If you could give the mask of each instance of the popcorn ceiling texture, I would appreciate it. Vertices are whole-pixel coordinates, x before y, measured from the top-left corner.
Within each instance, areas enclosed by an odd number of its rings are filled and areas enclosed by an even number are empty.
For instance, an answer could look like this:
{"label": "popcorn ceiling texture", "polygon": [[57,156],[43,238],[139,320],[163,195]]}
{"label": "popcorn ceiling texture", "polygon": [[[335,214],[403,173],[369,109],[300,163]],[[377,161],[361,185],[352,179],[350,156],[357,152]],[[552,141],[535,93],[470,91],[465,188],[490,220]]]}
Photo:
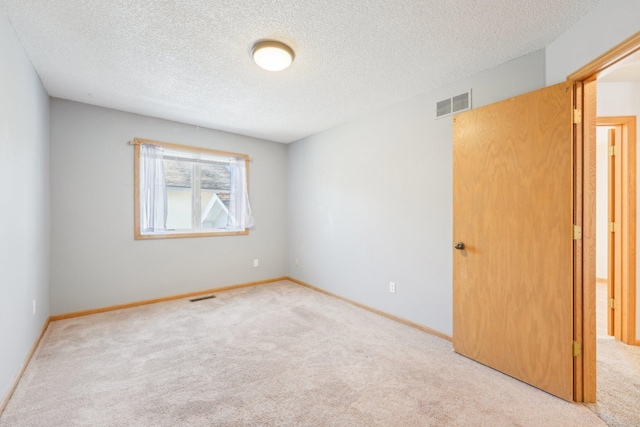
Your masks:
{"label": "popcorn ceiling texture", "polygon": [[[601,0],[428,0],[418,1],[374,0],[363,2],[348,0],[253,0],[249,1],[173,0],[125,1],[83,0],[0,0],[0,5],[12,23],[44,85],[51,96],[282,142],[290,142],[538,50],[548,45],[599,3]],[[291,68],[277,74],[257,68],[248,54],[253,43],[259,39],[275,39],[289,44],[297,54]]]}

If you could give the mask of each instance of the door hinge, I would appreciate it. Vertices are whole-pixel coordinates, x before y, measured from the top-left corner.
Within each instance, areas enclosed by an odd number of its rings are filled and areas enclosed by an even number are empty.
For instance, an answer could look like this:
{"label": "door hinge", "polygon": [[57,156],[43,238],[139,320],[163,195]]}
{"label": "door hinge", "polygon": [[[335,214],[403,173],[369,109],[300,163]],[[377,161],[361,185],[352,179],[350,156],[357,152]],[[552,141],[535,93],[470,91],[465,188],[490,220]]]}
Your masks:
{"label": "door hinge", "polygon": [[582,348],[581,343],[574,341],[572,343],[572,353],[573,357],[577,357],[582,355]]}
{"label": "door hinge", "polygon": [[577,124],[582,123],[582,110],[580,109],[574,109],[573,112],[573,123]]}
{"label": "door hinge", "polygon": [[610,222],[609,227],[610,232],[614,233],[617,232],[617,226],[615,222]]}
{"label": "door hinge", "polygon": [[615,299],[613,298],[612,297],[609,301],[609,305],[610,309],[614,309],[616,308],[615,305]]}
{"label": "door hinge", "polygon": [[613,145],[609,147],[609,155],[612,156],[616,156],[617,154],[617,146],[615,145]]}
{"label": "door hinge", "polygon": [[581,240],[582,236],[582,230],[581,226],[577,225],[573,225],[573,240]]}

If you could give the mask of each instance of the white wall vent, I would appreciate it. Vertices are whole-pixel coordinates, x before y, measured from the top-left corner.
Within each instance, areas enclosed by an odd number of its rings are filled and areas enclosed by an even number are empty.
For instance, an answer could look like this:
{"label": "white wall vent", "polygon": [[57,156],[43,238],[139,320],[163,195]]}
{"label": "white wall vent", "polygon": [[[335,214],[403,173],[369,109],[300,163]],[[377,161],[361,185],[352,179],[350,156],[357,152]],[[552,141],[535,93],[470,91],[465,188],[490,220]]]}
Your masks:
{"label": "white wall vent", "polygon": [[453,114],[471,109],[471,89],[464,93],[454,96],[450,98],[439,101],[436,104],[436,118],[446,117]]}

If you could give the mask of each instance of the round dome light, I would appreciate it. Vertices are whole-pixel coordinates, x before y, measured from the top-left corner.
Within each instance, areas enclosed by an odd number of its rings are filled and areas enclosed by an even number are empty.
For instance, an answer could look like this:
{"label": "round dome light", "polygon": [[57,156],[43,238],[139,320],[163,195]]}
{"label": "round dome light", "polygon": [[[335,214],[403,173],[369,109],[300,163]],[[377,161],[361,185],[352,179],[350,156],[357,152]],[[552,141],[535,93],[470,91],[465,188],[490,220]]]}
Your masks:
{"label": "round dome light", "polygon": [[294,58],[294,52],[290,47],[282,43],[274,41],[263,41],[255,44],[251,51],[253,59],[259,66],[268,71],[280,71],[285,69],[290,66]]}

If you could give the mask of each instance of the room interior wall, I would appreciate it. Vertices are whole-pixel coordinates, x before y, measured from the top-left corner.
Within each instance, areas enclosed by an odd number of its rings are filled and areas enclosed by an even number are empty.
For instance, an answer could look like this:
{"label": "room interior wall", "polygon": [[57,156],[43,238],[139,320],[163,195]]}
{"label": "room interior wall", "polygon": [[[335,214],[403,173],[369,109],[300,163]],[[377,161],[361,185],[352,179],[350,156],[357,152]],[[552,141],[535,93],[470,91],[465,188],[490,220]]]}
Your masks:
{"label": "room interior wall", "polygon": [[[633,116],[640,117],[640,82],[623,82],[619,83],[597,83],[597,112],[598,116]],[[638,315],[640,307],[640,281],[636,277],[636,295],[637,299],[636,304],[637,309],[636,322],[637,323],[636,330],[637,339],[640,339],[640,315]],[[640,271],[640,256],[636,256],[636,271]],[[637,228],[636,242],[640,242],[640,227]],[[640,208],[637,212],[636,223],[640,225]],[[640,167],[640,159],[636,159],[636,164]],[[640,184],[640,174],[637,175],[638,184]],[[636,129],[638,124],[636,119]],[[638,202],[636,206],[640,206]]]}
{"label": "room interior wall", "polygon": [[545,48],[546,61],[546,79],[547,85],[563,82],[571,74],[633,35],[640,30],[640,22],[638,18],[640,14],[640,0],[604,0],[595,8],[552,43]]}
{"label": "room interior wall", "polygon": [[[49,98],[6,16],[0,10],[0,225],[0,322],[0,400],[0,407],[16,376],[19,372],[34,342],[39,335],[49,315],[49,155]],[[36,312],[33,314],[33,301],[36,301]]]}
{"label": "room interior wall", "polygon": [[[451,118],[434,120],[434,102],[472,88],[475,107],[564,80],[567,75],[639,30],[640,3],[635,0],[607,0],[545,49],[335,128],[286,146],[269,142],[61,100],[51,100],[51,159],[49,163],[48,99],[8,20],[0,13],[0,83],[3,95],[0,104],[0,173],[3,204],[20,207],[20,215],[3,205],[0,213],[5,224],[0,241],[0,340],[11,350],[0,352],[0,394],[7,388],[49,313],[49,292],[51,296],[51,315],[290,274],[335,293],[447,333],[451,334],[451,184]],[[258,226],[248,236],[144,241],[133,241],[133,149],[125,143],[135,136],[249,153],[255,160],[251,166],[251,195]],[[397,282],[397,294],[388,294],[389,280]],[[33,298],[38,301],[36,316],[31,314]],[[253,268],[252,259],[260,258],[260,267]],[[49,208],[49,175],[52,196]]]}
{"label": "room interior wall", "polygon": [[[286,275],[286,146],[282,144],[53,98],[51,105],[51,217],[52,229],[51,314],[60,314],[274,278]],[[127,143],[135,137],[248,154],[253,160],[250,166],[250,198],[257,226],[247,236],[224,236],[134,241],[134,149]],[[259,267],[253,267],[253,259],[259,259]]]}
{"label": "room interior wall", "polygon": [[[435,119],[435,102],[472,89],[472,106],[477,107],[543,87],[545,83],[544,51],[538,51],[468,78],[448,85],[330,130],[303,139],[288,145],[288,271],[290,276],[333,293],[447,334],[452,333],[452,117]],[[396,283],[396,293],[389,293],[389,282]]]}

